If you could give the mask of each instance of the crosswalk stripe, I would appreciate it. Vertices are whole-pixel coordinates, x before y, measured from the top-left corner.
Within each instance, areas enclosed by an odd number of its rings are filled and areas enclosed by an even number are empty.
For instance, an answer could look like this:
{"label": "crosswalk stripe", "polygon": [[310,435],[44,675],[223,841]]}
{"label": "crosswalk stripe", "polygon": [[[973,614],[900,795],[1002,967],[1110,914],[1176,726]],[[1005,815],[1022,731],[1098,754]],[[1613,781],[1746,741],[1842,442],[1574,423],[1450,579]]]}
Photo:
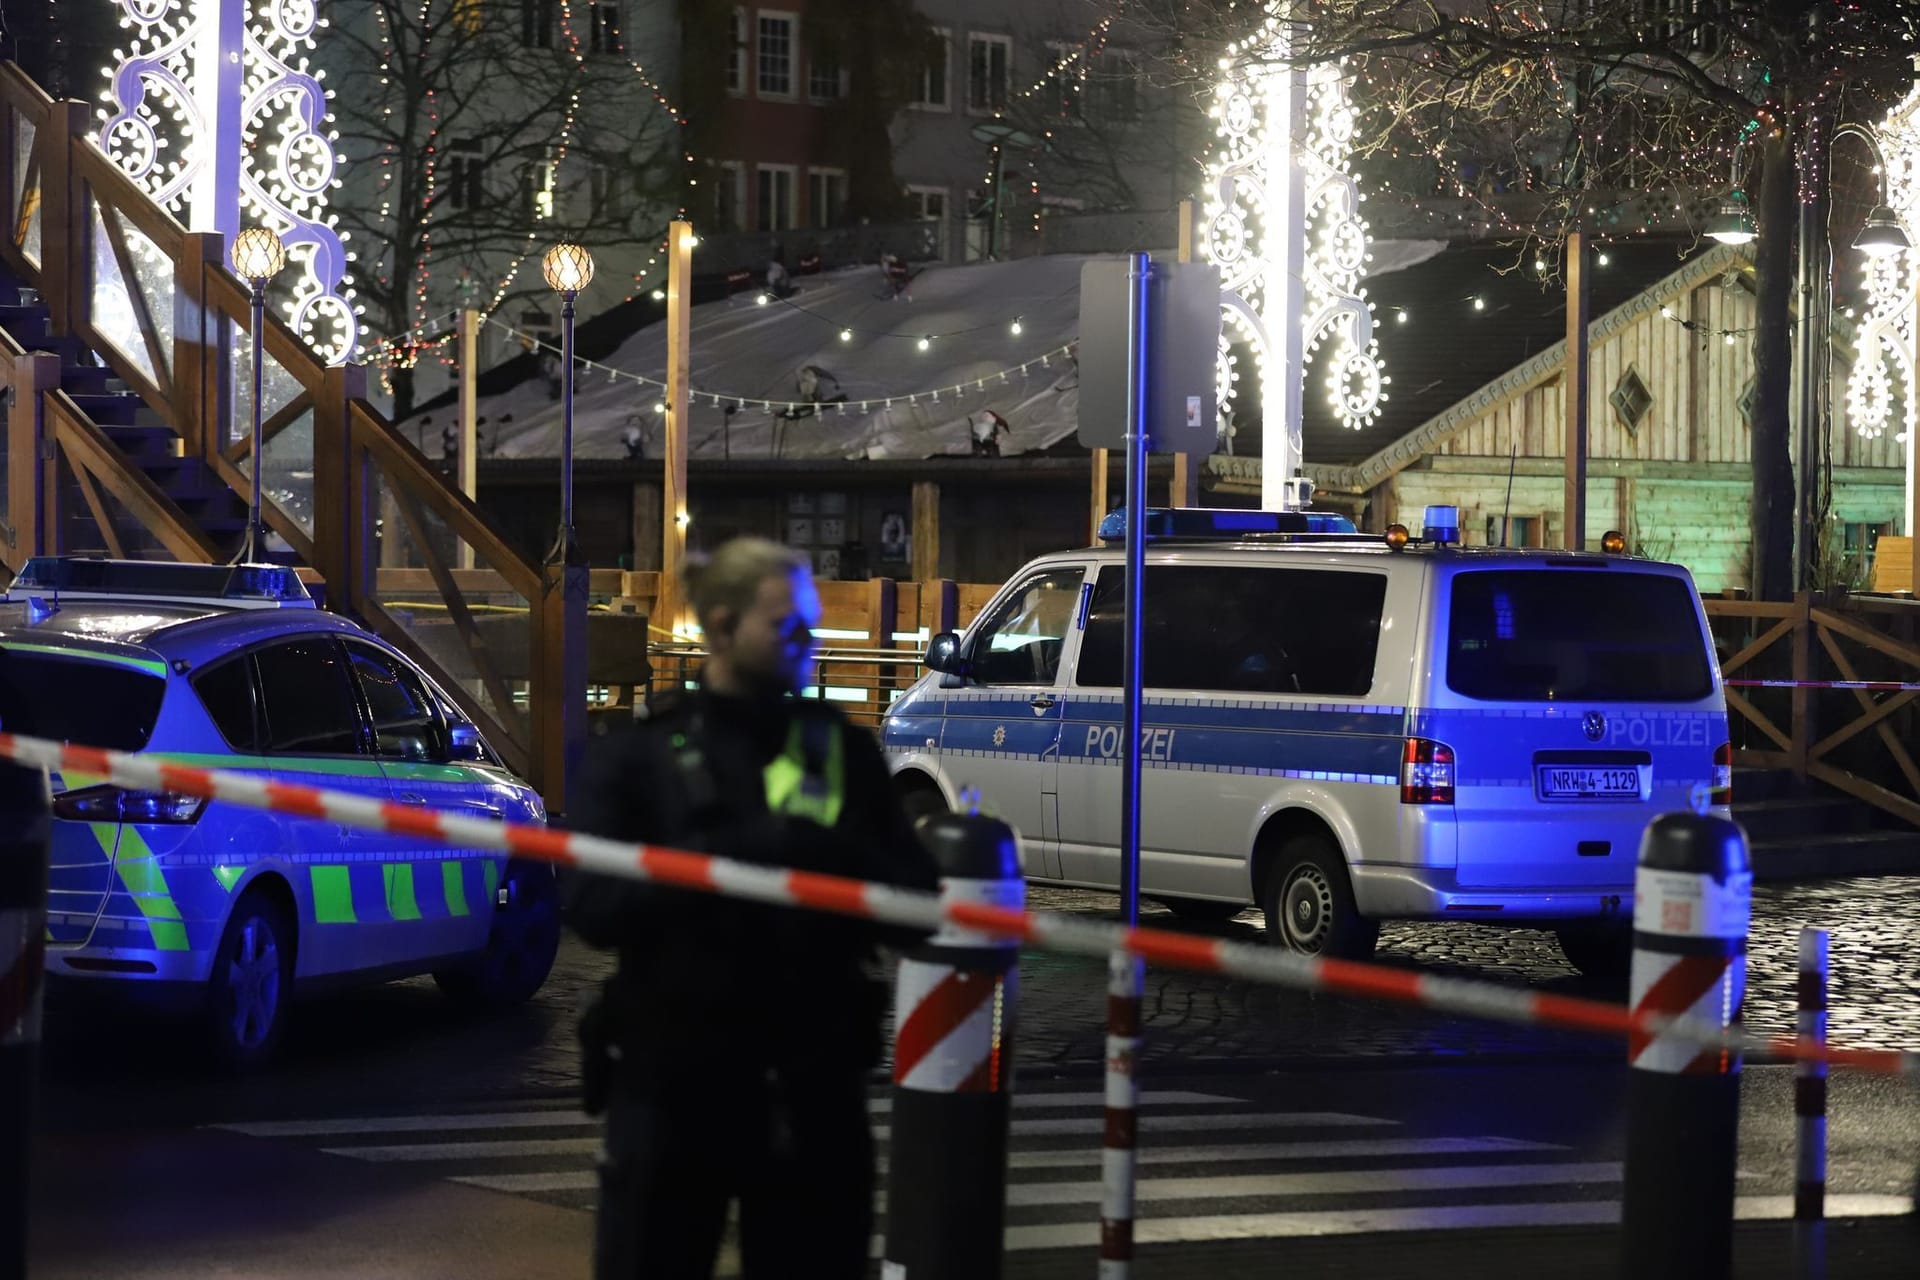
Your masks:
{"label": "crosswalk stripe", "polygon": [[[1085,1107],[1102,1108],[1105,1102],[1105,1094],[1101,1092],[1014,1092],[1011,1104],[1015,1110]],[[1244,1100],[1230,1096],[1186,1091],[1147,1091],[1142,1092],[1140,1105],[1144,1108],[1160,1106],[1244,1105]],[[869,1112],[875,1114],[890,1113],[893,1109],[893,1096],[889,1094],[869,1100]]]}
{"label": "crosswalk stripe", "polygon": [[598,1187],[598,1175],[592,1171],[566,1171],[562,1172],[455,1176],[449,1181],[491,1190],[519,1194],[572,1192],[592,1190]]}
{"label": "crosswalk stripe", "polygon": [[[262,1138],[323,1137],[418,1132],[448,1132],[524,1128],[574,1128],[598,1126],[599,1121],[580,1112],[555,1109],[550,1112],[521,1112],[338,1118],[323,1120],[254,1122],[214,1125],[214,1129]],[[1396,1125],[1397,1121],[1333,1112],[1227,1112],[1199,1114],[1179,1114],[1146,1118],[1145,1127],[1162,1132],[1296,1128],[1382,1127]],[[1104,1131],[1103,1116],[1013,1120],[1010,1125],[1014,1136],[1080,1135]],[[886,1136],[888,1126],[876,1126],[876,1136]]]}
{"label": "crosswalk stripe", "polygon": [[[1399,1208],[1343,1207],[1329,1210],[1137,1219],[1133,1237],[1137,1245],[1446,1229],[1611,1224],[1619,1221],[1620,1207],[1616,1200],[1490,1205],[1459,1205]],[[1094,1247],[1100,1240],[1100,1223],[1091,1220],[1007,1228],[1004,1246],[1010,1251]]]}
{"label": "crosswalk stripe", "polygon": [[[1479,1165],[1255,1175],[1143,1179],[1136,1186],[1136,1199],[1143,1202],[1448,1190],[1515,1186],[1619,1182],[1623,1167],[1617,1162]],[[1067,1183],[1015,1184],[1008,1189],[1009,1207],[1100,1204],[1103,1188],[1099,1182]]]}

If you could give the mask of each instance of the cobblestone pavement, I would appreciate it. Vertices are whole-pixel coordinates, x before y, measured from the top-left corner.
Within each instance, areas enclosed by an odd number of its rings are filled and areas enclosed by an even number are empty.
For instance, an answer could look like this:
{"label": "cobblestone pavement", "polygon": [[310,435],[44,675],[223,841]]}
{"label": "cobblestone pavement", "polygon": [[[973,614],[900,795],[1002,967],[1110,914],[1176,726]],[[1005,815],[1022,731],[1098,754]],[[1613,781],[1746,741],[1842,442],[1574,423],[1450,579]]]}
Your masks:
{"label": "cobblestone pavement", "polygon": [[[157,1094],[206,1095],[220,1113],[262,1114],[297,1096],[310,1108],[332,1093],[361,1105],[574,1092],[579,1081],[574,1019],[582,1001],[611,968],[611,958],[569,939],[547,988],[527,1007],[490,1019],[461,1013],[424,978],[340,994],[300,1006],[283,1064],[264,1077],[231,1082],[209,1095],[206,1069],[177,1025],[93,1015],[55,1000],[49,1009],[45,1080],[70,1113],[107,1122],[131,1052],[139,1056],[147,1102]],[[1150,969],[1146,995],[1146,1059],[1154,1068],[1259,1069],[1309,1062],[1425,1059],[1442,1062],[1477,1057],[1615,1059],[1623,1049],[1608,1039],[1433,1014],[1384,1004],[1280,990],[1208,976]],[[1852,1044],[1920,1048],[1920,878],[1763,887],[1756,895],[1747,1008],[1750,1025],[1770,1031],[1791,1030],[1797,928],[1811,923],[1833,930],[1833,1036]],[[1389,925],[1383,931],[1379,962],[1617,1001],[1625,993],[1575,974],[1548,933],[1467,925]],[[1022,960],[1017,1059],[1027,1069],[1087,1069],[1103,1059],[1104,965],[1095,960],[1030,952]],[[1030,896],[1034,907],[1102,917],[1115,911],[1113,895],[1035,887]],[[1208,932],[1242,941],[1261,940],[1261,916],[1252,910]],[[1144,923],[1183,928],[1163,908],[1147,903]]]}

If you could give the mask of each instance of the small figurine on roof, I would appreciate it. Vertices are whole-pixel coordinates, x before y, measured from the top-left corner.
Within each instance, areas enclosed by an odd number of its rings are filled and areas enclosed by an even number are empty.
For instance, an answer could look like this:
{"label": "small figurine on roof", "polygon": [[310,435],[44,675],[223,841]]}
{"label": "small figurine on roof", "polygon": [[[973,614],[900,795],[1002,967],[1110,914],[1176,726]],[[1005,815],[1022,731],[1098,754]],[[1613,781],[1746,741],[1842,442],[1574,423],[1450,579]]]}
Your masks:
{"label": "small figurine on roof", "polygon": [[973,456],[1002,457],[1000,440],[1011,436],[1010,426],[1002,416],[989,409],[969,416]]}
{"label": "small figurine on roof", "polygon": [[890,252],[883,252],[881,256],[881,264],[887,283],[887,295],[890,299],[912,301],[910,288],[912,273],[906,261]]}

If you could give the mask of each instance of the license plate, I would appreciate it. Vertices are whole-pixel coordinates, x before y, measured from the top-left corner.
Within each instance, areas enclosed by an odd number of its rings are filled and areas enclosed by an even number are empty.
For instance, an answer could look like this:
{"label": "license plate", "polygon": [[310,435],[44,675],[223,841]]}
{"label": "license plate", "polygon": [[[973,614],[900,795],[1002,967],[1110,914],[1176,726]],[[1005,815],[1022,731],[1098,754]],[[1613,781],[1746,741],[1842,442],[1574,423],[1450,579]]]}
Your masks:
{"label": "license plate", "polygon": [[1563,765],[1541,765],[1536,767],[1537,793],[1542,800],[1638,800],[1641,796],[1640,769],[1635,766],[1588,767]]}

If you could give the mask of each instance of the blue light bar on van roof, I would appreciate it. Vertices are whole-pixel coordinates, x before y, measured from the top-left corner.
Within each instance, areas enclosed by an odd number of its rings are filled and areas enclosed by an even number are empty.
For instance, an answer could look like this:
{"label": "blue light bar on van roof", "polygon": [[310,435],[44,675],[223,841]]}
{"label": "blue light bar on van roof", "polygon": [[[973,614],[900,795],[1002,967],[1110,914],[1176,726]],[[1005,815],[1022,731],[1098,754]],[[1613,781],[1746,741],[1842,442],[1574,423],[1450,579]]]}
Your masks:
{"label": "blue light bar on van roof", "polygon": [[[1356,530],[1350,518],[1336,512],[1300,511],[1279,512],[1236,509],[1192,508],[1149,508],[1144,516],[1145,534],[1148,539],[1205,539],[1228,540],[1263,534],[1352,534]],[[1120,508],[1106,515],[1099,528],[1099,539],[1110,543],[1124,540],[1126,533],[1125,510]]]}
{"label": "blue light bar on van roof", "polygon": [[133,561],[70,557],[31,557],[8,588],[7,597],[14,601],[31,596],[118,597],[122,598],[216,600],[237,606],[312,606],[311,596],[293,568],[274,564],[204,565],[157,561]]}

